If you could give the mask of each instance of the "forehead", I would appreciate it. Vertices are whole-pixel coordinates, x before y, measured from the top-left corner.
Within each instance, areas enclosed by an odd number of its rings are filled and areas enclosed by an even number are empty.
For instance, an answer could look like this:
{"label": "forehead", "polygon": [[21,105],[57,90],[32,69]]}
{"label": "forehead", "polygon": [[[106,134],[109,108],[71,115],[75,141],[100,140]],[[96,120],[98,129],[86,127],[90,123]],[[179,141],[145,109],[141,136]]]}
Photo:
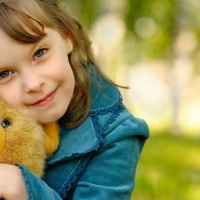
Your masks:
{"label": "forehead", "polygon": [[17,45],[17,41],[14,40],[10,37],[3,31],[0,28],[0,66],[4,61],[5,59],[6,61],[7,51],[10,50],[12,52],[13,49],[14,51],[14,47]]}
{"label": "forehead", "polygon": [[23,48],[21,48],[25,45],[23,45],[11,38],[5,33],[0,29],[0,67],[3,71],[4,67],[12,65],[12,63],[15,59],[13,58],[15,58],[21,54],[22,54]]}
{"label": "forehead", "polygon": [[16,41],[12,38],[7,35],[1,28],[0,31],[0,46],[4,44],[5,43],[16,43]]}

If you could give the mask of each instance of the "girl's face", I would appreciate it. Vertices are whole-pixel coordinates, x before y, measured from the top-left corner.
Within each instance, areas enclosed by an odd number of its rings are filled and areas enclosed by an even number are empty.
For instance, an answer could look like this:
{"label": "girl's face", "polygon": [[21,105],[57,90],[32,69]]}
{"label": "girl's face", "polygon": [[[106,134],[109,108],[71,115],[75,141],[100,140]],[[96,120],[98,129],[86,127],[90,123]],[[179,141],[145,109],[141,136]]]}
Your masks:
{"label": "girl's face", "polygon": [[11,105],[25,114],[37,120],[39,123],[44,124],[56,121],[63,116],[67,109],[71,100],[74,88],[75,80],[68,58],[68,54],[70,54],[73,48],[72,42],[69,37],[64,38],[55,30],[47,28],[45,30],[47,35],[43,39],[36,43],[32,44],[23,44],[13,40],[10,38],[0,29],[0,97],[9,104]]}

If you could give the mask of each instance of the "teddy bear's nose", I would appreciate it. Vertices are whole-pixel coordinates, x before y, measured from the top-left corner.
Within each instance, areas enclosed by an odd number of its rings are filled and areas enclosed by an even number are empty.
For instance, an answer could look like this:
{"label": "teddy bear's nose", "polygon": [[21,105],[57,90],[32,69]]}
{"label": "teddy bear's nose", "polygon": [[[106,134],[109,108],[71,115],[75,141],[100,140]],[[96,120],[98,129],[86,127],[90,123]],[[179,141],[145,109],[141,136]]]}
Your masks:
{"label": "teddy bear's nose", "polygon": [[2,123],[1,121],[1,126],[4,128],[6,128],[11,125],[11,122],[7,119],[3,119]]}

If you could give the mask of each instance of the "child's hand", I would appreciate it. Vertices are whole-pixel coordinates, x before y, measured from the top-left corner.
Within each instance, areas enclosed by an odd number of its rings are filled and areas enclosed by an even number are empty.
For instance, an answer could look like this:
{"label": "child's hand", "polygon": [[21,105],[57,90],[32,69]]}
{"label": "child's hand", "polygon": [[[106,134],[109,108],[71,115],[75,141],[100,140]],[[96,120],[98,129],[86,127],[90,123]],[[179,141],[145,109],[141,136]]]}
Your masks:
{"label": "child's hand", "polygon": [[28,198],[28,196],[24,179],[21,173],[21,171],[17,166],[6,164],[0,164],[0,199],[11,200],[27,200]]}

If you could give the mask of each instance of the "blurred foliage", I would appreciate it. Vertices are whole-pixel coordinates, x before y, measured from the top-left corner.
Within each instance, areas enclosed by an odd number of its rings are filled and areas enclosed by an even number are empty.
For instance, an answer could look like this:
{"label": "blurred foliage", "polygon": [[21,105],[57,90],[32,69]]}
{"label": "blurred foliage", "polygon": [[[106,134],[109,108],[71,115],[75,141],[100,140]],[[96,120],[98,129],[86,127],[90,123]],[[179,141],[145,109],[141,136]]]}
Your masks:
{"label": "blurred foliage", "polygon": [[[108,0],[105,2],[101,0],[60,0],[65,4],[69,5],[70,12],[74,14],[84,25],[88,30],[91,30],[96,20],[102,15],[114,11],[110,6],[111,2],[116,2],[117,4],[123,1],[125,5],[125,8],[116,10],[121,17],[125,23],[126,27],[126,39],[129,40],[134,38],[134,43],[131,47],[131,51],[135,49],[134,54],[131,54],[132,61],[137,61],[143,59],[162,58],[166,58],[168,59],[172,57],[173,49],[173,45],[176,38],[181,28],[188,28],[192,30],[199,38],[200,34],[200,18],[198,13],[200,7],[200,3],[194,1],[186,0],[142,0]],[[143,20],[140,25],[140,32],[146,33],[144,32],[152,31],[151,28],[155,29],[152,35],[147,36],[143,37],[137,33],[136,29],[136,25],[141,17]]]}
{"label": "blurred foliage", "polygon": [[[128,12],[125,13],[125,18],[127,29],[133,32],[137,38],[137,49],[139,49],[136,56],[140,58],[140,54],[151,58],[155,58],[168,56],[169,52],[169,49],[171,49],[171,45],[174,38],[175,30],[174,31],[175,24],[176,0],[161,0],[163,1],[155,0],[147,0],[143,1],[139,0],[135,0],[133,1],[129,1],[130,6],[129,7]],[[141,38],[134,29],[134,25],[140,17],[147,17],[155,21],[156,25],[156,31],[151,37],[145,38]],[[143,24],[143,32],[147,31],[148,27],[148,24]]]}
{"label": "blurred foliage", "polygon": [[132,200],[136,199],[139,200],[200,200],[200,167],[200,160],[198,159],[200,150],[200,139],[189,138],[181,136],[173,135],[169,133],[152,136],[147,142],[144,149],[137,169],[136,178],[136,187],[132,195]]}
{"label": "blurred foliage", "polygon": [[97,0],[92,1],[90,0],[60,0],[64,5],[65,7],[67,4],[67,10],[71,12],[70,13],[81,21],[85,28],[86,28],[89,30],[90,30],[92,26],[98,17],[100,14],[101,16],[102,9],[101,9]]}

